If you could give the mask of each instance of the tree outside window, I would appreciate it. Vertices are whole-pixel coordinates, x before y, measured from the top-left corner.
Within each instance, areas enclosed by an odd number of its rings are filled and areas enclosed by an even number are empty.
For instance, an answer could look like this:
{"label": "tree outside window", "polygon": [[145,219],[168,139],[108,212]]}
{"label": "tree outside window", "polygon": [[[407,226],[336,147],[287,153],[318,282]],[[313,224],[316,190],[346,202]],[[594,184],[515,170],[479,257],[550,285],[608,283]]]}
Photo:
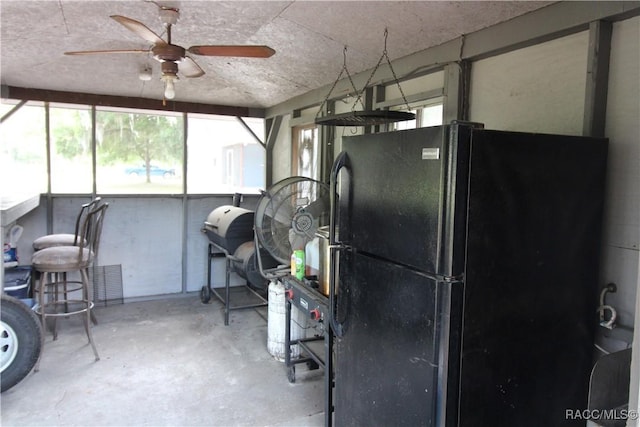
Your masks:
{"label": "tree outside window", "polygon": [[45,122],[45,110],[41,104],[29,103],[16,109],[16,104],[7,103],[3,102],[0,106],[0,115],[5,118],[0,126],[0,195],[4,197],[14,194],[43,193],[47,191],[46,135]]}
{"label": "tree outside window", "polygon": [[182,193],[182,181],[180,177],[182,169],[183,149],[183,116],[159,115],[127,112],[99,111],[96,116],[97,170],[97,185],[100,193]]}

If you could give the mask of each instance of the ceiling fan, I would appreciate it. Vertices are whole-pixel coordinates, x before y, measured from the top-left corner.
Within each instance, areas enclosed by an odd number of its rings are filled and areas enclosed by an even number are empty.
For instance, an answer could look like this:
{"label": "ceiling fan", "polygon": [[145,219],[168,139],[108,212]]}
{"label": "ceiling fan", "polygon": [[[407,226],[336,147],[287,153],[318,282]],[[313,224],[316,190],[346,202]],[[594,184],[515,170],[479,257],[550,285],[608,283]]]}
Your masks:
{"label": "ceiling fan", "polygon": [[206,73],[188,54],[207,56],[244,57],[255,58],[268,58],[274,54],[276,50],[264,45],[195,45],[186,49],[178,45],[172,44],[171,33],[172,26],[177,23],[179,16],[179,9],[171,7],[159,6],[160,18],[166,28],[167,40],[163,39],[141,22],[121,15],[113,15],[109,17],[152,44],[151,49],[131,49],[76,51],[65,52],[65,55],[116,54],[125,53],[152,53],[154,58],[161,63],[161,79],[165,82],[164,99],[172,99],[176,96],[174,84],[178,77],[178,71],[186,77],[191,78],[200,77]]}

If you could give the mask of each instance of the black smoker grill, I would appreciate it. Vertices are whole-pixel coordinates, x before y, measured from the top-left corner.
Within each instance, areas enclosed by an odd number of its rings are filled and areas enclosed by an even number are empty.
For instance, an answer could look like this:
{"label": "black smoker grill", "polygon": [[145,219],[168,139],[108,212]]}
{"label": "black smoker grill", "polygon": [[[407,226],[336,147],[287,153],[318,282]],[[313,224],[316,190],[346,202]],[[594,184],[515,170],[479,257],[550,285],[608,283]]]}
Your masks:
{"label": "black smoker grill", "polygon": [[[207,273],[207,285],[203,286],[201,292],[201,299],[203,303],[209,303],[212,296],[216,296],[225,306],[225,325],[229,324],[229,311],[233,310],[259,307],[267,305],[267,300],[260,292],[265,293],[266,287],[266,280],[259,272],[257,265],[254,237],[254,212],[237,206],[224,205],[215,209],[209,214],[202,230],[207,236],[209,240],[207,255],[208,260]],[[230,306],[230,275],[233,271],[246,281],[246,289],[258,299],[257,303],[235,306]],[[213,258],[226,257],[225,293],[221,295],[211,284],[211,271]],[[263,255],[262,262],[268,264],[276,261],[270,260],[265,260]]]}
{"label": "black smoker grill", "polygon": [[240,207],[224,205],[213,210],[208,216],[204,224],[204,231],[211,242],[220,247],[226,252],[233,254],[240,245],[248,241],[253,241],[254,212]]}

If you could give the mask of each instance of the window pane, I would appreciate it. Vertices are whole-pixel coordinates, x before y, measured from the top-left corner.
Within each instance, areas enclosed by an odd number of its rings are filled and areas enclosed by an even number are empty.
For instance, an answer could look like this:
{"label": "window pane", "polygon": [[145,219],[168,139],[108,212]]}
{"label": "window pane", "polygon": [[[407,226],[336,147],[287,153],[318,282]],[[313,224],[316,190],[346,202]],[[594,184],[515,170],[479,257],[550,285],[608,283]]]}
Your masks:
{"label": "window pane", "polygon": [[[26,104],[17,110],[0,125],[0,163],[1,167],[0,188],[0,194],[5,195],[20,193],[45,193],[47,189],[45,111],[43,106],[34,104]],[[0,104],[0,113],[3,117],[14,108],[14,104],[4,103]]]}
{"label": "window pane", "polygon": [[[393,130],[400,130],[415,129],[418,116],[418,110],[416,109],[412,109],[412,110],[407,111],[416,115],[416,119],[402,121],[396,122],[394,123]],[[408,110],[403,110],[406,111]]]}
{"label": "window pane", "polygon": [[294,143],[296,146],[291,150],[294,155],[293,164],[293,172],[295,175],[302,176],[317,180],[320,180],[320,151],[318,141],[318,131],[317,127],[298,127],[293,129],[294,135]]}
{"label": "window pane", "polygon": [[443,124],[443,104],[435,104],[423,108],[421,114],[421,127],[439,126]]}
{"label": "window pane", "polygon": [[170,115],[148,114],[140,112],[116,111],[101,110],[96,112],[97,167],[97,193],[128,194],[154,194],[158,193],[182,194],[183,126],[183,115]]}
{"label": "window pane", "polygon": [[[228,116],[209,116],[190,114],[188,118],[188,129],[187,148],[188,158],[187,189],[189,194],[215,193],[228,194],[234,193],[255,194],[265,187],[265,162],[266,154],[264,148],[237,118]],[[264,120],[256,118],[243,118],[244,122],[260,140],[264,142]]]}
{"label": "window pane", "polygon": [[91,134],[91,115],[89,110],[65,107],[50,107],[51,151],[51,185],[53,193],[91,193],[93,186]]}
{"label": "window pane", "polygon": [[[423,101],[420,103],[414,103],[409,111],[416,116],[414,120],[402,121],[393,123],[390,127],[390,130],[400,130],[413,129],[419,127],[425,127],[438,126],[443,124],[443,105],[441,99],[431,99],[428,104]],[[397,106],[392,110],[407,111],[407,109],[402,106]]]}

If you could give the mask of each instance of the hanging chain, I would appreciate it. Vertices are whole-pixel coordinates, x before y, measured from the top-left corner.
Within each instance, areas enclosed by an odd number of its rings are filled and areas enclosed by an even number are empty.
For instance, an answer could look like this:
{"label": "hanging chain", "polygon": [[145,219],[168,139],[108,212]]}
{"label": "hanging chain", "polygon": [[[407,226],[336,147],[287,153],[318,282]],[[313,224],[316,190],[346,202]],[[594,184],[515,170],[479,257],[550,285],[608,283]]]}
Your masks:
{"label": "hanging chain", "polygon": [[331,94],[335,88],[343,73],[346,73],[352,88],[357,95],[357,97],[352,106],[351,111],[355,111],[356,106],[359,102],[363,110],[366,108],[362,99],[367,87],[369,87],[373,77],[376,73],[381,64],[383,59],[385,59],[390,69],[396,84],[399,90],[406,107],[408,111],[412,111],[392,65],[387,52],[387,47],[388,29],[385,27],[384,34],[384,50],[367,81],[364,85],[362,91],[358,91],[347,68],[346,59],[347,46],[345,45],[343,52],[343,66],[337,78],[334,82],[326,97],[321,104],[316,115],[316,119],[318,118],[323,108],[329,99]]}
{"label": "hanging chain", "polygon": [[[322,102],[316,114],[316,119],[318,118],[323,108],[329,99],[331,94],[335,88],[343,73],[347,73],[346,74],[353,89],[354,93],[359,93],[348,70],[346,63],[347,54],[347,47],[345,44],[343,51],[343,66],[337,78],[330,89],[325,98]],[[362,106],[364,106],[361,101]]]}
{"label": "hanging chain", "polygon": [[382,60],[384,56],[384,54],[382,55],[378,61],[367,81],[363,87],[362,91],[358,93],[358,96],[356,100],[352,106],[352,111],[354,111],[357,103],[360,102],[364,110],[364,105],[361,99],[366,89],[369,85],[373,77],[381,63]]}
{"label": "hanging chain", "polygon": [[411,109],[397,77],[390,60],[387,54],[387,40],[388,32],[386,28],[385,27],[385,31],[384,35],[385,39],[384,43],[385,45],[383,54],[386,58],[388,64],[391,71],[396,84],[401,94],[408,111],[412,110]]}
{"label": "hanging chain", "polygon": [[382,54],[369,77],[362,90],[358,95],[358,97],[354,103],[352,107],[353,112],[358,101],[363,105],[361,99],[367,87],[369,87],[371,81],[373,77],[377,71],[382,61],[385,57],[391,71],[395,82],[401,94],[403,100],[409,112],[411,109],[394,70],[387,52],[387,46],[388,30],[389,29],[385,28],[384,33],[384,49]]}

